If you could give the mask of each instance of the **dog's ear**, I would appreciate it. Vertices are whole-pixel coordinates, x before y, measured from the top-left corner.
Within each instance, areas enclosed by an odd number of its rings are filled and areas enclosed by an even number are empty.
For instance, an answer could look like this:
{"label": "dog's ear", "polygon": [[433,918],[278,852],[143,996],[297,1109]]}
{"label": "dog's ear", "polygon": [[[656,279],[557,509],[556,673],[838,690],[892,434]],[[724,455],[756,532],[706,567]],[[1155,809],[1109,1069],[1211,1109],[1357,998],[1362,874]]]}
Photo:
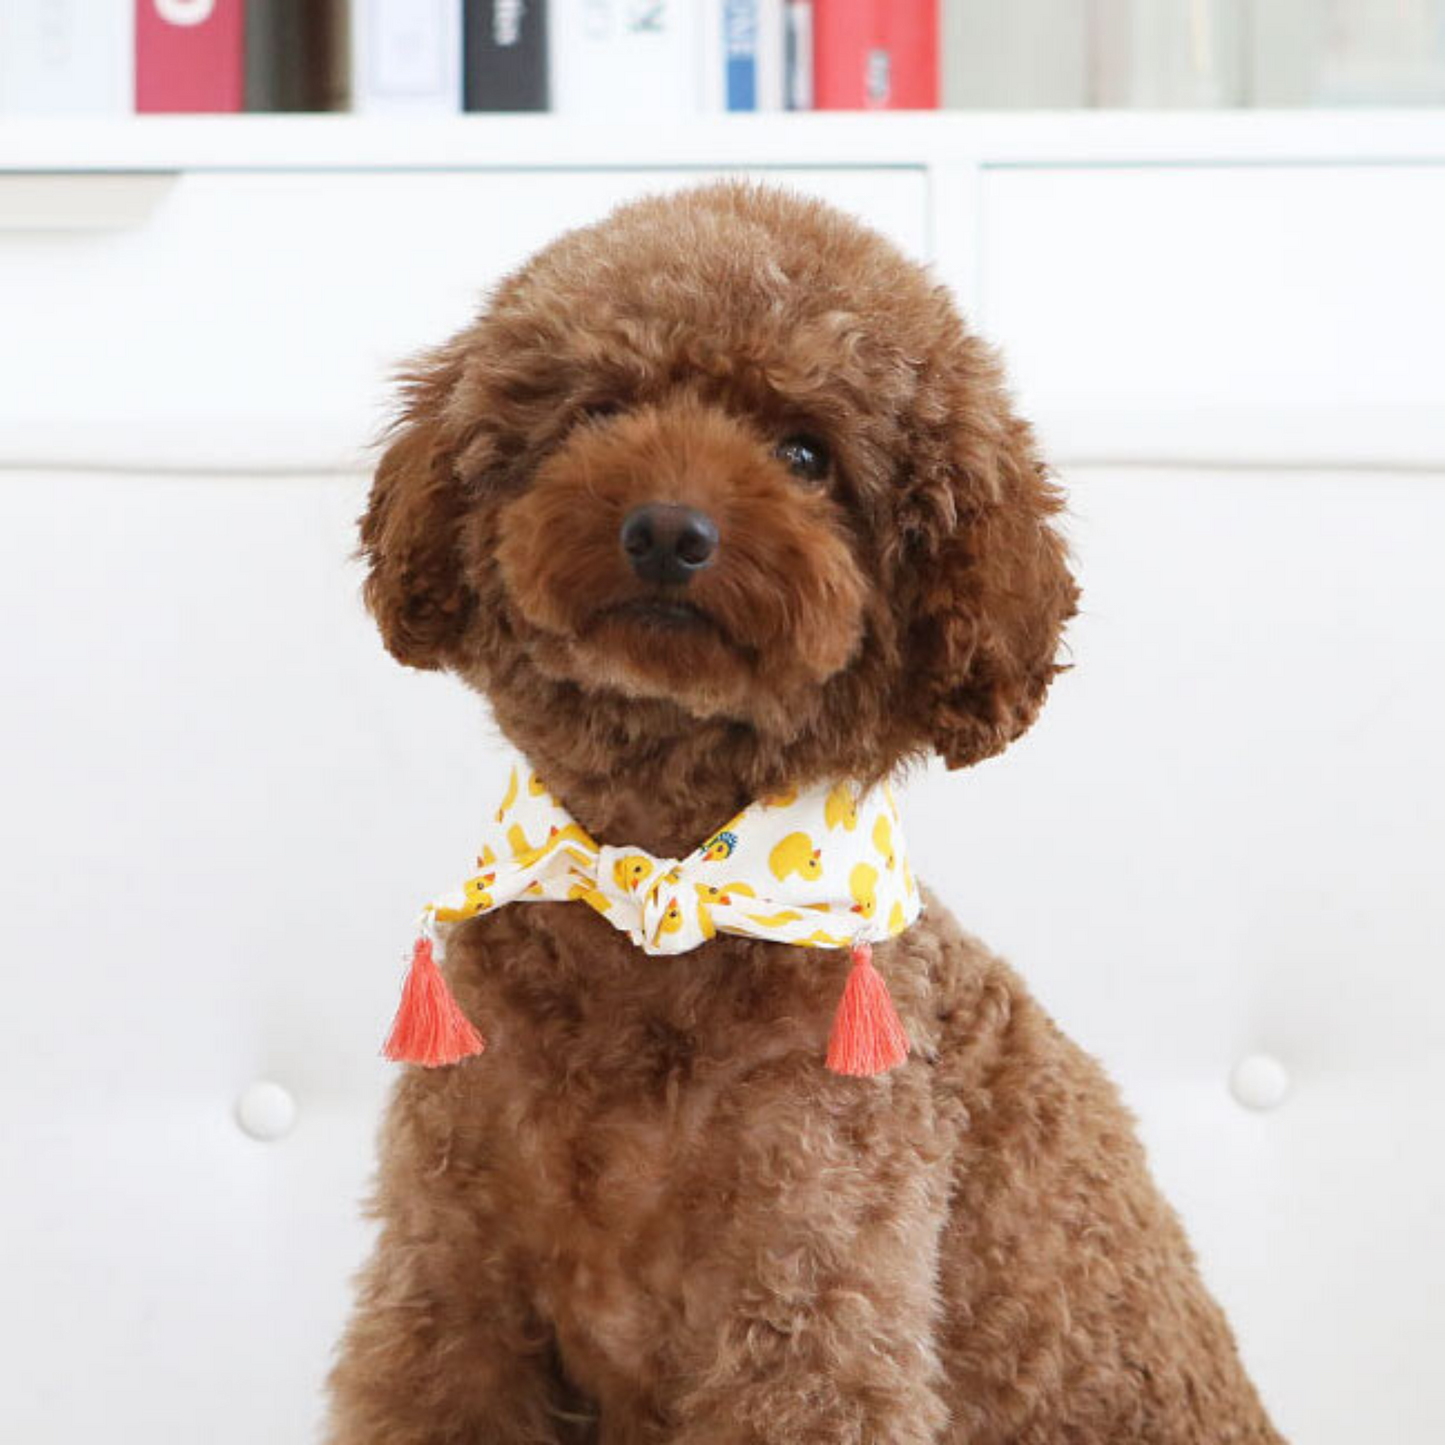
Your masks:
{"label": "dog's ear", "polygon": [[375,475],[366,512],[360,519],[360,555],[369,565],[363,594],[389,651],[402,663],[425,670],[444,667],[451,648],[465,628],[474,598],[464,582],[458,554],[458,529],[463,508],[460,485],[452,467],[457,444],[445,417],[446,403],[461,375],[461,348],[449,345],[427,355],[409,369],[403,379],[404,406]]}
{"label": "dog's ear", "polygon": [[908,651],[910,674],[905,683],[914,716],[921,716],[928,741],[950,768],[964,767],[1001,751],[1033,723],[1059,665],[1055,661],[1063,626],[1076,610],[1077,590],[1067,566],[1065,544],[1051,523],[1063,503],[1036,451],[1031,427],[1013,414],[994,358],[980,342],[963,342],[958,373],[947,388],[946,422],[914,478],[915,575]]}

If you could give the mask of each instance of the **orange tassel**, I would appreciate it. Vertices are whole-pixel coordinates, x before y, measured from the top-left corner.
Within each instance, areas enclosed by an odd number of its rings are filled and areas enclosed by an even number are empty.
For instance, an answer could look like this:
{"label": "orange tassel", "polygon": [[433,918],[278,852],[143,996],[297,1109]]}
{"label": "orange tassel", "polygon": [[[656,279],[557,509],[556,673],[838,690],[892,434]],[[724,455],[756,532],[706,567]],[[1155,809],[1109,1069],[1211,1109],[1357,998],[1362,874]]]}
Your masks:
{"label": "orange tassel", "polygon": [[393,1062],[417,1064],[428,1067],[449,1065],[484,1051],[485,1041],[462,1012],[435,961],[431,939],[421,937],[416,942],[398,1010],[382,1052]]}
{"label": "orange tassel", "polygon": [[873,966],[871,945],[863,941],[852,949],[853,966],[848,976],[833,1024],[826,1060],[829,1069],[842,1075],[873,1076],[893,1068],[906,1058],[910,1044],[882,977]]}

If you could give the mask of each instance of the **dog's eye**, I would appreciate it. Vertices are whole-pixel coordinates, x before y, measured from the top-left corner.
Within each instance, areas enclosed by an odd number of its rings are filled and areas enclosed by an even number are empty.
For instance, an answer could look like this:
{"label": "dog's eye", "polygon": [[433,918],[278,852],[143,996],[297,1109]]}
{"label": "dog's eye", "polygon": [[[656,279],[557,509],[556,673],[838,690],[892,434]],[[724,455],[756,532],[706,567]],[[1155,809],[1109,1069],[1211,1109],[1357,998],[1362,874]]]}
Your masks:
{"label": "dog's eye", "polygon": [[826,478],[831,458],[827,446],[821,439],[807,435],[795,435],[786,438],[778,444],[774,453],[794,475],[805,481],[816,483]]}

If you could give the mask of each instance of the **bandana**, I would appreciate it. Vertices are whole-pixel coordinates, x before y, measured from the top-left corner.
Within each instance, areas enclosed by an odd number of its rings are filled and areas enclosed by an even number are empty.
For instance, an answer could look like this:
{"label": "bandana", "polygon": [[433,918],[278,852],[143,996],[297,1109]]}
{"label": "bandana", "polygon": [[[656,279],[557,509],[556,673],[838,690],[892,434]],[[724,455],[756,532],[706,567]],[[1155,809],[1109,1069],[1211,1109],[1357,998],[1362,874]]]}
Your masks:
{"label": "bandana", "polygon": [[723,932],[813,948],[849,948],[854,958],[830,1036],[827,1067],[846,1074],[879,1074],[906,1058],[909,1042],[881,977],[871,964],[871,942],[900,933],[919,916],[921,903],[908,861],[895,802],[888,784],[866,791],[847,781],[761,798],[720,828],[684,859],[661,858],[640,848],[600,845],[577,823],[534,773],[516,765],[485,836],[471,878],[424,907],[401,1004],[384,1052],[390,1059],[432,1066],[449,1064],[482,1051],[484,1040],[454,1001],[437,966],[451,926],[511,903],[573,900],[593,908],[647,955],[689,952]]}

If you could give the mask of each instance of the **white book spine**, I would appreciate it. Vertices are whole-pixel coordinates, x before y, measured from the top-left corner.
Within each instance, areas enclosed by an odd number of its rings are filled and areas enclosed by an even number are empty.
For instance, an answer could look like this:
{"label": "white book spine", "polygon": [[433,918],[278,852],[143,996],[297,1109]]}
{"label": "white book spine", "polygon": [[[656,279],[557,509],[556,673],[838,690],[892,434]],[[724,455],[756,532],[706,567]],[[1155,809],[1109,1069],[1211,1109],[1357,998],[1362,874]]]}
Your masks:
{"label": "white book spine", "polygon": [[352,110],[370,114],[455,114],[463,109],[462,48],[463,0],[354,0],[350,20]]}
{"label": "white book spine", "polygon": [[786,109],[807,111],[813,109],[813,0],[785,0],[784,8],[785,42],[784,73],[784,93]]}
{"label": "white book spine", "polygon": [[0,112],[128,113],[134,109],[134,0],[0,0]]}
{"label": "white book spine", "polygon": [[757,0],[758,12],[757,109],[765,111],[780,111],[786,107],[786,22],[784,0]]}
{"label": "white book spine", "polygon": [[705,16],[709,8],[694,0],[554,0],[549,12],[549,60],[552,109],[560,113],[603,120],[679,118],[700,113],[706,105]]}
{"label": "white book spine", "polygon": [[706,113],[717,113],[727,110],[726,87],[726,48],[725,37],[726,15],[726,0],[697,0],[699,33],[698,50],[701,66],[700,74],[699,109]]}

